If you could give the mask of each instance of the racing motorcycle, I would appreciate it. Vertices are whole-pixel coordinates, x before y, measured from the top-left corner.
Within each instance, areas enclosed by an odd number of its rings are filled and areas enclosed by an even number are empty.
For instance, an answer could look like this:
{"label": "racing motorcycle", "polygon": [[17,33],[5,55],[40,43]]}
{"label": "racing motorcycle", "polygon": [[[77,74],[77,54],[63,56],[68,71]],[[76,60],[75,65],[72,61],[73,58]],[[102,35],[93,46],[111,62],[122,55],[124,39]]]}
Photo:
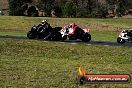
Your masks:
{"label": "racing motorcycle", "polygon": [[72,27],[69,27],[69,25],[67,25],[65,26],[64,26],[62,30],[60,30],[62,37],[62,39],[63,41],[67,39],[68,37],[70,41],[71,40],[75,40],[79,39],[83,41],[84,42],[89,42],[91,40],[91,36],[89,30],[90,29],[82,29],[76,25],[70,25]]}
{"label": "racing motorcycle", "polygon": [[123,30],[119,35],[117,39],[117,42],[122,44],[126,42],[128,42],[132,43],[132,28],[128,28],[130,29]]}
{"label": "racing motorcycle", "polygon": [[47,40],[58,41],[62,39],[61,35],[62,34],[58,31],[62,29],[62,27],[58,27],[52,28],[51,26],[49,27],[45,27],[40,24],[41,25],[35,26],[37,25],[32,26],[31,30],[27,33],[27,37],[30,39],[43,39]]}

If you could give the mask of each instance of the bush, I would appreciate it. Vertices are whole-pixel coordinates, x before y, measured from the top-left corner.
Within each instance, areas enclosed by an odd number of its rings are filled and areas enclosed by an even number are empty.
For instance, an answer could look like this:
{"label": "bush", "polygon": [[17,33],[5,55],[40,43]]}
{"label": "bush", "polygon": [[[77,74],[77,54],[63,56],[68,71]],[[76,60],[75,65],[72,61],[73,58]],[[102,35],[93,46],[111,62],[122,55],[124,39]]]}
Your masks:
{"label": "bush", "polygon": [[38,16],[38,9],[37,11],[35,6],[32,6],[28,8],[27,12],[28,16],[34,16],[32,17]]}
{"label": "bush", "polygon": [[63,9],[63,16],[66,17],[75,17],[76,15],[76,8],[74,3],[70,0],[71,1],[67,1]]}
{"label": "bush", "polygon": [[100,7],[102,6],[99,7],[92,11],[91,16],[91,17],[95,17],[94,18],[96,17],[99,18],[106,18],[106,17],[108,14],[108,10],[104,7]]}
{"label": "bush", "polygon": [[22,5],[26,4],[24,3],[31,2],[31,0],[8,0],[9,4],[9,15],[18,16],[23,16],[25,11],[27,8],[24,8],[26,7]]}

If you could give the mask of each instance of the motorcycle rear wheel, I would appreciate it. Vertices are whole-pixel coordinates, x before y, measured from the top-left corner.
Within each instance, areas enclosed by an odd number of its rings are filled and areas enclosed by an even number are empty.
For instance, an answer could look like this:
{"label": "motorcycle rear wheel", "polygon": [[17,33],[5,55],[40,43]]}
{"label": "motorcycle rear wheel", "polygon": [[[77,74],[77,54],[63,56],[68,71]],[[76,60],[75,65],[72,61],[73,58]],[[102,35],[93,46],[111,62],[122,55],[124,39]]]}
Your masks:
{"label": "motorcycle rear wheel", "polygon": [[58,41],[62,40],[62,36],[61,33],[57,32],[52,34],[51,35],[51,40],[54,41]]}
{"label": "motorcycle rear wheel", "polygon": [[64,41],[68,38],[67,37],[65,34],[62,38],[62,41]]}

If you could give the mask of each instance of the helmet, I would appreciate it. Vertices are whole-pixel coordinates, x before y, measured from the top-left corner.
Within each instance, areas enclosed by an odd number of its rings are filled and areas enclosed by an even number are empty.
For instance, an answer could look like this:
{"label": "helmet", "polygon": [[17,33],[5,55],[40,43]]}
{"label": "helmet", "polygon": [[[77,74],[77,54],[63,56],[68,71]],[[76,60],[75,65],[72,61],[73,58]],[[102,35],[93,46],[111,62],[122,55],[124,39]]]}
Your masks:
{"label": "helmet", "polygon": [[69,28],[72,27],[76,26],[75,25],[75,23],[70,23],[69,26]]}
{"label": "helmet", "polygon": [[47,20],[42,20],[42,24],[48,23],[47,22]]}
{"label": "helmet", "polygon": [[75,23],[72,23],[73,26],[75,26]]}

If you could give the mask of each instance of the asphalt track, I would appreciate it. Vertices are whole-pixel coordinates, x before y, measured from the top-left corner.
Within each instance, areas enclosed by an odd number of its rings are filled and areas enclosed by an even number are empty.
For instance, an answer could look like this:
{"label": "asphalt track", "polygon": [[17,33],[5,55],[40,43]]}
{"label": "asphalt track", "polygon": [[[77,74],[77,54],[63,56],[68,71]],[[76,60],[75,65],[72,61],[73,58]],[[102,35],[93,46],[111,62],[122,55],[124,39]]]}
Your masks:
{"label": "asphalt track", "polygon": [[[86,45],[96,45],[109,46],[121,46],[128,47],[132,47],[132,43],[128,43],[120,44],[115,42],[105,41],[96,41],[92,40],[89,42],[85,42]],[[18,36],[11,36],[8,35],[4,36],[0,36],[0,38],[8,38],[17,39],[22,40],[20,39],[26,40],[30,40],[26,37]],[[74,44],[85,43],[79,40],[73,40],[75,41],[71,40],[67,40],[62,42],[67,43]],[[44,39],[44,41],[45,41],[45,40]]]}

